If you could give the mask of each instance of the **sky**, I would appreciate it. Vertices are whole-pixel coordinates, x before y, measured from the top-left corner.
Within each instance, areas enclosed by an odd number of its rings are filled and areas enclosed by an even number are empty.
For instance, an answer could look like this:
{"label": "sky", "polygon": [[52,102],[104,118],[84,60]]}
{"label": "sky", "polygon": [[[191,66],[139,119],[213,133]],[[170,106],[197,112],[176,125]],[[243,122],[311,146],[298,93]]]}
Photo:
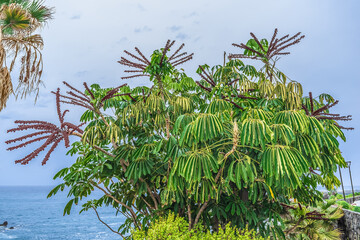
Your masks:
{"label": "sky", "polygon": [[[43,154],[25,166],[13,163],[23,157],[33,149],[32,147],[12,152],[7,151],[5,141],[16,136],[5,133],[7,129],[15,127],[14,120],[42,120],[58,123],[54,96],[49,93],[59,87],[63,88],[62,81],[66,81],[77,87],[81,88],[84,81],[90,84],[97,83],[104,87],[113,87],[126,83],[122,79],[124,67],[116,62],[124,55],[123,50],[133,51],[136,45],[148,56],[156,49],[163,47],[168,39],[176,40],[176,46],[185,43],[185,51],[195,53],[193,60],[182,65],[188,75],[198,79],[194,71],[199,64],[217,65],[222,63],[224,50],[228,53],[238,53],[239,49],[234,48],[230,44],[246,42],[250,37],[249,33],[253,32],[258,38],[270,38],[275,28],[279,29],[279,36],[301,32],[307,36],[301,43],[290,48],[291,55],[282,57],[277,66],[292,79],[301,82],[305,93],[312,91],[314,96],[324,93],[328,93],[341,102],[332,111],[345,115],[352,114],[353,121],[344,125],[355,127],[355,131],[346,131],[347,143],[341,142],[341,149],[346,161],[352,161],[351,167],[354,185],[360,185],[360,137],[360,99],[358,95],[360,87],[360,16],[358,12],[360,5],[358,0],[337,1],[333,0],[304,0],[300,1],[286,0],[256,0],[248,1],[236,0],[208,1],[200,0],[196,1],[184,0],[179,1],[161,0],[144,1],[134,0],[106,0],[100,1],[78,0],[46,0],[46,4],[55,8],[54,19],[41,31],[45,44],[43,52],[44,66],[43,80],[46,86],[40,89],[38,101],[34,105],[34,97],[16,100],[12,96],[6,109],[0,112],[0,185],[54,185],[61,182],[51,179],[57,171],[72,164],[75,159],[66,155],[67,150],[62,146],[57,148],[46,165],[41,165]],[[76,122],[80,115],[79,108],[65,107],[71,111],[67,116],[67,121]],[[142,78],[128,80],[129,86],[149,85],[148,81]],[[348,169],[342,169],[345,186],[350,184]]]}

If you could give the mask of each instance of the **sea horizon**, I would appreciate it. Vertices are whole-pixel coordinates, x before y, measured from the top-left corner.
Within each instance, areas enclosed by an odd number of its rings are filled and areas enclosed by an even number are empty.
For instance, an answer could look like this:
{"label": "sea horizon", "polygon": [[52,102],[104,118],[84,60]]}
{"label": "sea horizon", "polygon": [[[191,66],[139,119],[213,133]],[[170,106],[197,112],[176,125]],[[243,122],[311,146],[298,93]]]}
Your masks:
{"label": "sea horizon", "polygon": [[[49,240],[49,239],[80,240],[89,240],[96,239],[103,240],[118,239],[119,236],[113,233],[104,225],[98,220],[95,213],[91,211],[79,214],[82,204],[86,201],[81,201],[78,205],[73,207],[70,215],[63,216],[63,210],[66,204],[71,199],[66,197],[68,193],[65,191],[47,199],[47,195],[54,186],[0,186],[0,224],[7,220],[9,226],[0,228],[0,239]],[[104,208],[99,209],[100,217],[113,228],[116,229],[122,224],[125,218],[120,215],[116,216],[112,208]],[[88,199],[101,196],[96,191],[93,196]]]}

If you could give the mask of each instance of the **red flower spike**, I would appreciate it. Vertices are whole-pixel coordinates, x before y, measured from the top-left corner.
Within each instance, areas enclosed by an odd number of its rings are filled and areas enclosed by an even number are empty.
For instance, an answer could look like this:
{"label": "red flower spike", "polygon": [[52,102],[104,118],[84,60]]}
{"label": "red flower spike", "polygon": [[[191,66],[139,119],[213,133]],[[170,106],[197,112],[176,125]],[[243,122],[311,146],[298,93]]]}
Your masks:
{"label": "red flower spike", "polygon": [[[134,75],[126,76],[122,77],[122,79],[129,79],[139,77],[150,77],[144,71],[151,63],[137,47],[135,47],[135,51],[140,55],[138,56],[125,50],[125,54],[126,54],[132,58],[131,60],[124,58],[126,57],[121,57],[121,60],[117,62],[125,66],[138,69],[139,70],[125,70],[124,73],[139,73]],[[193,54],[187,55],[186,52],[178,54],[185,45],[183,43],[166,61],[174,67],[181,64],[185,63],[193,58]],[[165,60],[165,56],[168,51],[176,42],[168,40],[165,45],[162,51],[162,57],[160,61],[160,67]]]}
{"label": "red flower spike", "polygon": [[[38,154],[45,150],[48,146],[52,145],[42,161],[43,166],[47,162],[51,154],[63,139],[65,143],[65,147],[70,147],[69,135],[75,132],[82,134],[83,132],[80,128],[81,125],[77,126],[73,124],[68,122],[64,122],[64,118],[68,110],[62,112],[60,107],[61,97],[59,88],[55,93],[56,97],[56,101],[57,113],[60,123],[60,127],[58,127],[54,124],[43,121],[26,121],[18,120],[14,122],[19,126],[16,128],[10,129],[6,132],[16,132],[26,130],[36,130],[36,132],[25,135],[21,137],[6,141],[6,144],[16,143],[14,142],[22,141],[23,143],[17,145],[6,149],[10,151],[17,149],[27,146],[31,144],[43,140],[47,139],[43,144],[32,152],[21,159],[15,161],[15,163],[19,163],[24,165],[29,163],[30,161],[38,156]],[[30,140],[23,142],[26,139],[30,139]],[[40,136],[44,134],[48,134],[49,135]],[[76,92],[78,91],[72,89]]]}
{"label": "red flower spike", "polygon": [[298,33],[289,38],[289,34],[284,36],[280,39],[276,38],[279,29],[275,29],[274,33],[270,42],[268,46],[268,49],[269,50],[265,51],[261,43],[256,36],[252,33],[250,33],[251,37],[253,38],[260,48],[262,52],[262,53],[242,43],[240,45],[238,44],[232,44],[233,46],[238,47],[242,49],[247,50],[255,54],[255,56],[250,56],[242,54],[231,54],[229,55],[229,59],[238,58],[246,58],[262,60],[266,57],[267,61],[268,61],[276,56],[283,55],[287,55],[291,53],[289,52],[284,52],[282,51],[291,46],[299,43],[305,36],[306,35],[301,35],[301,32]]}
{"label": "red flower spike", "polygon": [[[353,120],[351,115],[346,116],[342,116],[339,114],[335,114],[324,112],[326,111],[339,103],[338,99],[332,103],[328,103],[325,105],[315,110],[314,107],[314,100],[311,92],[309,92],[310,108],[309,110],[305,105],[302,105],[302,109],[305,111],[306,115],[314,117],[318,119],[319,120],[324,120],[345,121],[349,121]],[[355,128],[348,128],[341,126],[336,122],[335,125],[341,129],[348,130],[352,130]]]}

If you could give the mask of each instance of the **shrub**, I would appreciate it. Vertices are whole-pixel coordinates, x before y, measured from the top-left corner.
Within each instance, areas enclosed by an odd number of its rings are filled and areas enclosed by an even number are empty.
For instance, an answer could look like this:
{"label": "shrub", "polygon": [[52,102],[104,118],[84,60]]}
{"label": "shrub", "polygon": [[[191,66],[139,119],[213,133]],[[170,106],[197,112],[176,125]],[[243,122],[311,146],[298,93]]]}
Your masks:
{"label": "shrub", "polygon": [[352,208],[352,206],[348,203],[345,201],[337,201],[337,203],[336,201],[337,205],[342,206],[343,209],[346,209],[351,210]]}
{"label": "shrub", "polygon": [[140,230],[133,231],[131,238],[133,240],[188,240],[206,239],[211,240],[221,239],[234,240],[264,240],[264,238],[258,236],[254,230],[249,230],[246,228],[241,230],[235,227],[232,227],[229,222],[225,227],[225,229],[219,228],[218,232],[205,231],[202,225],[198,224],[189,231],[189,224],[183,217],[177,217],[171,213],[167,217],[161,218],[150,225],[148,231]]}
{"label": "shrub", "polygon": [[360,213],[360,207],[358,206],[354,206],[353,209],[353,211],[358,212]]}

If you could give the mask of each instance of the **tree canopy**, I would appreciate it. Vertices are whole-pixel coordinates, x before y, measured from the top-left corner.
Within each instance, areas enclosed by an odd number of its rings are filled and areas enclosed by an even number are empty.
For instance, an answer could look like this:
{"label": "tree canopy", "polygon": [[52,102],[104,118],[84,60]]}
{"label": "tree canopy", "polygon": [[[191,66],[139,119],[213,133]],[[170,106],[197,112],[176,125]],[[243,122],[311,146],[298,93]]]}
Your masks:
{"label": "tree canopy", "polygon": [[[175,41],[168,41],[163,49],[155,50],[149,59],[136,47],[136,54],[125,51],[126,57],[121,57],[120,64],[129,68],[124,72],[132,74],[122,79],[146,77],[153,83],[151,87],[142,86],[131,88],[126,84],[113,88],[102,88],[97,84],[88,85],[84,83],[85,90],[77,89],[65,82],[68,91],[63,95],[58,88],[55,94],[60,125],[39,121],[17,121],[18,126],[7,132],[30,130],[36,131],[6,142],[8,143],[23,142],[8,149],[13,150],[38,141],[45,141],[41,146],[17,162],[26,165],[47,147],[51,146],[43,161],[44,165],[58,144],[64,139],[65,147],[70,147],[68,154],[77,156],[76,163],[59,171],[54,178],[60,178],[64,181],[49,193],[49,197],[60,191],[68,190],[69,201],[63,212],[69,214],[72,205],[89,196],[96,189],[104,193],[101,198],[90,200],[83,205],[83,212],[93,208],[101,221],[96,208],[103,206],[113,206],[115,214],[122,213],[128,219],[117,229],[108,228],[123,236],[132,228],[145,229],[158,217],[174,213],[188,220],[189,230],[200,223],[215,231],[231,222],[233,226],[258,230],[264,236],[285,237],[286,232],[281,215],[293,198],[301,205],[314,206],[322,197],[316,186],[321,185],[330,189],[339,185],[339,181],[334,174],[338,167],[346,166],[339,147],[339,139],[346,140],[342,130],[347,129],[338,123],[342,120],[351,120],[351,116],[330,113],[331,108],[338,103],[328,94],[304,96],[301,84],[290,79],[275,66],[280,56],[289,54],[285,49],[298,43],[304,36],[300,34],[278,38],[276,29],[271,40],[259,39],[254,35],[246,44],[232,44],[241,49],[241,53],[230,54],[223,64],[211,67],[203,63],[197,70],[198,78],[188,76],[183,70],[175,67],[192,59],[192,54],[182,53],[184,43],[174,50]],[[67,110],[61,111],[61,104],[75,105],[85,110],[78,125],[64,121]],[[261,61],[264,65],[258,69],[244,61]],[[71,144],[69,139],[71,135],[81,138]],[[310,217],[317,214],[314,210]]]}

